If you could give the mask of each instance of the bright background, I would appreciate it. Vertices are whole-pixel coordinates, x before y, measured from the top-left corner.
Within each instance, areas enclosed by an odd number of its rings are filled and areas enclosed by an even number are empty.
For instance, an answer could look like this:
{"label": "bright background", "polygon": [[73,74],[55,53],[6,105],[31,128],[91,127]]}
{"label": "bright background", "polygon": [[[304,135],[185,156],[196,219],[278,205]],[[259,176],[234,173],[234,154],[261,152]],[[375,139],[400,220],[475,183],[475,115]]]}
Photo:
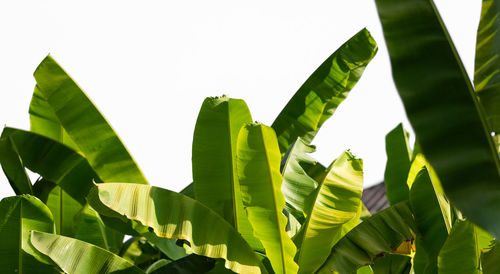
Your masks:
{"label": "bright background", "polygon": [[[191,182],[191,141],[198,111],[205,97],[225,94],[246,100],[255,120],[269,125],[308,76],[335,50],[363,27],[367,27],[378,43],[379,51],[350,95],[323,127],[313,142],[318,150],[313,156],[326,166],[346,148],[364,160],[365,187],[382,181],[386,161],[384,137],[386,133],[402,121],[410,129],[391,77],[389,60],[373,0],[283,1],[184,1],[121,1],[114,1],[14,1],[1,1],[0,9],[0,124],[29,130],[28,108],[35,83],[31,73],[49,52],[76,81],[108,120],[127,147],[151,184],[178,191]],[[481,1],[435,0],[469,74],[473,71],[475,35],[479,18]],[[0,198],[14,194],[3,173],[0,177]]]}

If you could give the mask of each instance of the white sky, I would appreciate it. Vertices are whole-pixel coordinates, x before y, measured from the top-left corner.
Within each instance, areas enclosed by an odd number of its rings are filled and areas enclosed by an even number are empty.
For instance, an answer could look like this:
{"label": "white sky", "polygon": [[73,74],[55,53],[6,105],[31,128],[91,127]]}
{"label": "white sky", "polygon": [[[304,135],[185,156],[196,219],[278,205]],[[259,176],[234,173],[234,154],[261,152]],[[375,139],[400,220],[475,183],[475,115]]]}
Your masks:
{"label": "white sky", "polygon": [[[269,125],[300,86],[325,58],[363,27],[367,27],[378,43],[379,51],[360,81],[332,118],[324,125],[314,141],[317,151],[313,156],[326,166],[346,148],[364,160],[365,187],[382,181],[385,167],[385,134],[401,121],[409,128],[403,108],[392,81],[389,60],[373,0],[313,1],[232,1],[145,1],[83,1],[79,4],[69,1],[1,1],[0,7],[0,123],[29,130],[28,108],[35,83],[31,73],[49,52],[79,84],[111,124],[129,150],[151,184],[178,191],[191,182],[191,141],[198,111],[205,97],[224,94],[247,101],[254,119]],[[481,1],[438,0],[437,5],[469,73],[473,70],[475,35],[479,18]],[[14,194],[4,175],[0,175],[0,198]]]}

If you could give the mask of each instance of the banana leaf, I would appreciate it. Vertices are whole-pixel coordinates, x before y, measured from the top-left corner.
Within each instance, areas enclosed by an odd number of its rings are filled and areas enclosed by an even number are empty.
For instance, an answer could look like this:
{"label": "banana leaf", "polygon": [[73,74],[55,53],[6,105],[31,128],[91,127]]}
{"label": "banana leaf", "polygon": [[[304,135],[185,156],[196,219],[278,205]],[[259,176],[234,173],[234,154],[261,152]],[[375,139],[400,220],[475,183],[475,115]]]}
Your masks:
{"label": "banana leaf", "polygon": [[417,235],[421,243],[416,250],[417,254],[422,252],[426,259],[425,269],[424,273],[437,273],[437,259],[440,251],[448,236],[447,228],[441,211],[440,206],[429,175],[425,166],[417,176],[412,186],[410,193],[410,202],[414,216],[417,229]]}
{"label": "banana leaf", "polygon": [[298,137],[302,138],[308,143],[310,143],[324,122],[331,117],[337,108],[360,78],[364,70],[367,65],[377,52],[377,45],[367,30],[363,29],[346,42],[321,64],[299,89],[281,112],[271,126],[276,132],[281,153],[285,154]]}
{"label": "banana leaf", "polygon": [[346,151],[330,166],[328,174],[315,192],[309,204],[307,212],[307,218],[300,231],[294,239],[298,249],[296,260],[299,267],[299,273],[313,273],[319,269],[329,255],[333,246],[346,234],[342,232],[345,224],[356,217],[359,211],[358,217],[354,226],[357,225],[361,211],[361,194],[363,190],[363,180],[362,159],[357,159],[348,151]]}
{"label": "banana leaf", "polygon": [[307,144],[300,136],[294,143],[281,162],[282,164],[281,172],[283,176],[283,182],[281,188],[283,194],[286,202],[285,208],[301,225],[305,220],[304,208],[306,199],[312,195],[318,184],[314,179],[309,176],[307,172],[308,168],[313,166],[318,162],[308,155],[316,150],[314,147]]}
{"label": "banana leaf", "polygon": [[412,266],[411,261],[412,257],[411,256],[395,254],[386,254],[381,257],[376,259],[372,267],[374,274],[390,274],[394,273],[401,274],[409,274],[411,270]]}
{"label": "banana leaf", "polygon": [[340,274],[351,273],[363,266],[373,264],[375,259],[385,254],[397,252],[407,254],[411,253],[414,237],[415,225],[412,213],[407,202],[403,202],[385,209],[367,218],[343,237],[333,248],[331,253],[321,268],[317,273],[330,273],[337,270]]}
{"label": "banana leaf", "polygon": [[5,174],[10,184],[16,195],[27,194],[33,194],[31,181],[27,174],[22,160],[18,153],[17,148],[14,142],[8,137],[0,138],[0,163]]}
{"label": "banana leaf", "polygon": [[33,230],[31,233],[31,242],[38,251],[48,256],[63,270],[67,273],[86,273],[90,274],[97,273],[146,273],[141,270],[124,259],[104,249],[82,241],[67,237]]}
{"label": "banana leaf", "polygon": [[196,122],[193,140],[192,155],[193,187],[196,200],[202,203],[219,214],[236,228],[253,249],[263,252],[262,244],[253,236],[253,232],[248,220],[241,201],[240,190],[236,167],[236,145],[238,134],[242,126],[253,121],[250,112],[244,100],[230,98],[223,96],[205,98]]}
{"label": "banana leaf", "polygon": [[34,184],[35,195],[44,203],[45,203],[52,213],[55,222],[56,232],[58,234],[71,237],[75,237],[74,230],[74,219],[77,214],[84,206],[74,199],[63,189],[59,186],[43,178],[38,181]]}
{"label": "banana leaf", "polygon": [[164,189],[138,184],[108,183],[104,184],[98,184],[92,188],[88,196],[89,204],[102,215],[128,222],[133,228],[142,233],[152,232],[159,237],[187,240],[190,244],[191,250],[196,254],[214,258],[222,258],[226,260],[225,266],[236,272],[259,273],[264,269],[256,255],[236,230],[219,215],[202,204],[184,195]]}
{"label": "banana leaf", "polygon": [[151,274],[160,274],[164,273],[175,274],[195,274],[204,273],[208,272],[213,269],[215,265],[215,261],[214,259],[201,256],[194,254],[192,254],[185,257],[175,261],[173,261],[163,265],[157,265],[147,270],[146,273]]}
{"label": "banana leaf", "polygon": [[385,138],[387,158],[387,162],[384,177],[384,181],[386,188],[386,194],[389,204],[393,205],[399,202],[405,201],[409,199],[409,188],[407,184],[408,173],[409,173],[411,162],[411,151],[408,142],[409,134],[403,128],[402,124],[400,124],[388,133]]}
{"label": "banana leaf", "polygon": [[134,265],[142,269],[148,269],[158,261],[161,260],[165,260],[172,261],[164,257],[159,249],[149,243],[145,238],[139,237],[132,237],[123,244],[122,248],[119,253],[119,256],[128,261]]}
{"label": "banana leaf", "polygon": [[438,272],[444,274],[450,273],[457,274],[465,273],[469,274],[474,273],[481,273],[479,269],[480,254],[479,250],[474,225],[469,221],[465,220],[457,220],[454,224],[449,236],[439,252],[438,261]]}
{"label": "banana leaf", "polygon": [[434,3],[430,0],[377,0],[376,3],[391,61],[394,81],[404,104],[409,119],[415,131],[421,150],[434,169],[448,198],[463,214],[495,236],[500,237],[500,190],[499,159],[486,121],[466,72]]}
{"label": "banana leaf", "polygon": [[57,141],[73,149],[74,150],[79,151],[79,147],[74,142],[63,127],[59,121],[56,115],[50,105],[45,98],[43,94],[36,85],[34,91],[30,104],[29,108],[30,120],[30,131],[47,137]]}
{"label": "banana leaf", "polygon": [[46,100],[45,107],[49,106],[60,124],[67,134],[85,156],[89,163],[103,181],[108,182],[129,182],[147,184],[146,179],[118,136],[81,89],[49,54],[37,68],[34,74],[37,84],[37,88]]}
{"label": "banana leaf", "polygon": [[269,259],[274,271],[278,273],[297,273],[298,267],[293,258],[296,252],[296,247],[286,232],[287,219],[282,213],[285,206],[285,200],[281,191],[282,177],[280,171],[281,157],[276,136],[273,129],[260,124],[248,124],[239,131],[237,146],[237,171],[242,199],[248,218],[254,232],[254,236],[260,240],[265,249],[266,255]]}
{"label": "banana leaf", "polygon": [[0,273],[61,273],[56,267],[51,265],[50,259],[36,250],[30,243],[30,230],[38,230],[53,233],[55,229],[53,218],[49,209],[39,200],[33,196],[29,195],[19,195],[5,198],[0,201],[0,235],[2,235],[2,244],[0,244]]}
{"label": "banana leaf", "polygon": [[2,138],[9,138],[16,147],[19,158],[22,159],[22,164],[27,168],[59,186],[64,190],[74,199],[83,204],[85,203],[85,197],[92,186],[92,180],[100,181],[100,179],[83,156],[70,148],[58,142],[38,134],[17,129],[5,127],[2,133]]}
{"label": "banana leaf", "polygon": [[486,117],[490,126],[490,130],[496,133],[500,133],[500,76],[499,72],[500,62],[499,56],[500,52],[500,34],[498,34],[500,27],[500,1],[496,0],[483,0],[479,26],[477,33],[474,78],[475,91],[476,91],[480,102],[486,113]]}
{"label": "banana leaf", "polygon": [[484,274],[491,274],[500,273],[500,253],[498,247],[498,242],[495,241],[493,246],[490,251],[481,255],[482,269]]}
{"label": "banana leaf", "polygon": [[116,254],[119,252],[122,246],[124,235],[106,226],[101,219],[98,213],[87,204],[77,212],[73,219],[73,226],[74,238],[87,242],[105,249]]}

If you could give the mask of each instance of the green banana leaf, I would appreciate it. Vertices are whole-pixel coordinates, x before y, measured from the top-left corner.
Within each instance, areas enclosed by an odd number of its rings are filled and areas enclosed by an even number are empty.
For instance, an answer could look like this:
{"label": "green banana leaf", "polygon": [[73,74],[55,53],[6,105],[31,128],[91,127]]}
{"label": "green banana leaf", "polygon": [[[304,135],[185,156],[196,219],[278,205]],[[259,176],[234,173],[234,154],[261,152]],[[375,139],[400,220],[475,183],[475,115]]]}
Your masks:
{"label": "green banana leaf", "polygon": [[394,273],[403,274],[409,274],[412,266],[411,261],[412,257],[411,256],[395,254],[386,254],[381,257],[376,259],[372,267],[374,274],[390,274]]}
{"label": "green banana leaf", "polygon": [[239,131],[244,124],[252,122],[252,118],[249,109],[243,100],[230,98],[223,96],[205,98],[196,122],[193,140],[192,155],[193,187],[196,200],[202,203],[219,214],[237,229],[254,250],[263,251],[262,244],[254,236],[242,205],[236,167],[236,144]]}
{"label": "green banana leaf", "polygon": [[500,76],[499,72],[500,62],[499,56],[500,52],[500,34],[497,33],[500,28],[500,1],[496,0],[483,0],[480,21],[477,33],[475,63],[474,80],[475,90],[479,98],[479,101],[484,108],[491,131],[498,133],[500,132]]}
{"label": "green banana leaf", "polygon": [[386,195],[388,202],[392,205],[409,199],[409,186],[406,184],[412,159],[411,158],[412,154],[408,142],[409,134],[403,128],[402,124],[400,124],[387,134],[385,139],[387,158],[387,162],[384,177],[384,181],[386,188]]}
{"label": "green banana leaf", "polygon": [[412,213],[407,202],[403,202],[385,209],[367,218],[343,237],[333,248],[331,253],[321,268],[317,273],[330,273],[337,270],[340,274],[351,273],[363,266],[372,264],[375,259],[387,253],[396,252],[409,254],[411,251],[411,244],[414,239],[415,224],[413,218]]}
{"label": "green banana leaf", "polygon": [[192,183],[188,185],[183,189],[179,192],[179,193],[187,196],[193,199],[195,199],[194,194],[194,188],[193,183]]}
{"label": "green banana leaf", "polygon": [[287,219],[282,213],[285,206],[285,200],[281,191],[282,177],[280,171],[281,157],[275,132],[272,128],[259,124],[246,124],[239,132],[237,143],[237,171],[242,199],[248,218],[254,232],[254,236],[260,240],[265,249],[266,255],[269,259],[274,271],[278,273],[297,273],[298,267],[293,258],[296,253],[296,247],[286,232]]}
{"label": "green banana leaf", "polygon": [[29,108],[30,120],[30,131],[50,138],[66,145],[74,150],[79,151],[79,147],[74,142],[63,127],[59,121],[56,115],[50,105],[45,98],[43,94],[36,85],[34,91],[30,104]]}
{"label": "green banana leaf", "polygon": [[484,116],[466,72],[456,50],[432,0],[377,0],[376,3],[391,61],[394,80],[423,153],[434,169],[448,198],[463,214],[495,236],[500,237],[500,190],[499,159]]}
{"label": "green banana leaf", "polygon": [[43,60],[34,73],[38,89],[48,103],[41,106],[49,106],[64,130],[85,156],[89,163],[103,181],[108,182],[129,182],[147,184],[146,179],[119,138],[105,119],[80,88],[73,80],[50,55]]}
{"label": "green banana leaf", "polygon": [[74,216],[73,223],[74,238],[87,242],[105,249],[116,254],[119,252],[122,246],[124,235],[106,226],[101,219],[98,213],[87,204]]}
{"label": "green banana leaf", "polygon": [[276,131],[280,149],[282,155],[286,153],[298,137],[302,137],[309,144],[323,123],[332,116],[338,106],[346,97],[350,91],[360,78],[364,70],[367,65],[377,52],[377,45],[366,29],[363,29],[351,38],[322,63],[300,88],[291,99],[272,124],[272,128]]}
{"label": "green banana leaf", "polygon": [[498,247],[498,242],[495,241],[494,245],[491,249],[490,251],[481,255],[482,269],[484,274],[491,274],[500,273],[500,253]]}
{"label": "green banana leaf", "polygon": [[412,186],[410,193],[410,202],[414,216],[417,229],[417,235],[421,243],[416,250],[417,254],[422,252],[426,259],[424,269],[424,273],[437,273],[437,259],[440,251],[448,236],[448,231],[441,211],[440,206],[429,175],[425,166],[417,176]]}
{"label": "green banana leaf", "polygon": [[15,144],[9,136],[4,138],[0,138],[0,163],[5,174],[10,184],[16,195],[27,194],[33,194],[31,181],[27,174],[22,160],[20,157]]}
{"label": "green banana leaf", "polygon": [[27,195],[19,195],[5,198],[0,201],[0,235],[2,235],[2,242],[0,245],[0,273],[61,273],[56,267],[52,266],[49,259],[44,255],[37,251],[30,243],[29,239],[31,230],[38,230],[53,233],[55,229],[53,219],[50,210],[39,200],[33,196]]}
{"label": "green banana leaf", "polygon": [[298,250],[296,257],[297,264],[299,265],[299,273],[313,273],[319,269],[329,255],[333,246],[346,234],[341,232],[343,232],[343,226],[351,220],[354,219],[360,210],[361,204],[361,196],[363,189],[363,178],[362,159],[356,159],[349,151],[345,151],[329,168],[328,175],[315,192],[308,207],[306,221],[297,235],[294,240]]}
{"label": "green banana leaf", "polygon": [[63,270],[67,273],[86,273],[90,274],[97,273],[146,273],[141,270],[126,260],[104,249],[82,241],[67,237],[33,230],[31,233],[31,242],[38,251],[48,256]]}
{"label": "green banana leaf", "polygon": [[208,272],[213,269],[215,265],[215,261],[214,259],[201,256],[194,254],[192,254],[178,260],[167,263],[163,262],[162,265],[155,265],[148,269],[145,273],[152,274],[161,274],[165,273],[174,274],[195,274],[204,273]]}
{"label": "green banana leaf", "polygon": [[71,237],[75,237],[74,230],[74,219],[77,214],[84,206],[74,199],[65,191],[59,186],[45,179],[41,179],[34,184],[35,195],[44,203],[45,203],[52,213],[55,222],[56,232],[58,234]]}
{"label": "green banana leaf", "polygon": [[283,181],[281,188],[281,190],[286,201],[285,208],[301,225],[305,220],[304,207],[306,199],[313,193],[317,186],[316,181],[307,174],[308,167],[314,166],[317,162],[309,154],[315,151],[314,146],[309,145],[301,138],[299,136],[281,162],[283,165],[282,169]]}
{"label": "green banana leaf", "polygon": [[159,249],[149,243],[145,238],[139,237],[132,237],[125,242],[122,247],[119,253],[119,256],[128,261],[134,265],[142,269],[149,269],[156,262],[160,260],[168,260],[169,263],[171,260],[164,257]]}
{"label": "green banana leaf", "polygon": [[101,180],[90,166],[87,161],[81,154],[58,142],[41,135],[17,129],[5,127],[2,133],[2,138],[9,138],[17,148],[18,156],[21,159],[24,166],[32,171],[37,173],[46,179],[58,185],[76,200],[83,204],[85,203],[85,197],[92,186],[92,180],[99,181]]}
{"label": "green banana leaf", "polygon": [[88,196],[89,204],[100,214],[127,222],[137,230],[143,233],[151,232],[161,237],[187,240],[190,244],[192,251],[196,254],[214,258],[222,258],[226,260],[225,266],[236,272],[259,273],[264,269],[256,255],[236,230],[219,215],[202,204],[184,195],[164,189],[138,184],[107,183],[105,184],[98,184],[92,188]]}
{"label": "green banana leaf", "polygon": [[449,273],[458,274],[465,273],[469,274],[474,273],[481,273],[479,269],[479,264],[480,254],[479,250],[474,226],[470,221],[464,220],[457,220],[454,224],[449,236],[439,252],[438,261],[438,270],[440,274],[445,274]]}

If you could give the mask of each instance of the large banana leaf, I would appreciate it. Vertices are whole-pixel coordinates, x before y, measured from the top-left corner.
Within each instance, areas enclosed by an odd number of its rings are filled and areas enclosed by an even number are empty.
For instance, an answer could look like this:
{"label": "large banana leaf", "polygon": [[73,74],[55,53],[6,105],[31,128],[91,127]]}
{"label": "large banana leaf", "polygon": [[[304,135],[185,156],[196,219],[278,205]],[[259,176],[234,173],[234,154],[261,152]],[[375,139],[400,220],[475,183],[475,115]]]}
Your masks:
{"label": "large banana leaf", "polygon": [[367,218],[343,237],[333,248],[331,254],[318,272],[319,273],[330,273],[337,270],[340,274],[351,273],[363,266],[372,264],[374,260],[384,254],[396,251],[405,247],[402,253],[410,253],[410,248],[414,238],[413,233],[415,226],[412,214],[407,202],[402,202],[381,211]]}
{"label": "large banana leaf", "polygon": [[118,253],[122,245],[124,235],[106,226],[105,226],[98,213],[87,204],[77,212],[73,219],[73,226],[74,238],[90,243],[105,249],[114,253]]}
{"label": "large banana leaf", "polygon": [[285,200],[281,191],[282,177],[280,173],[280,167],[281,157],[276,136],[273,129],[260,124],[248,124],[240,130],[237,143],[237,164],[238,176],[241,188],[242,201],[253,229],[255,237],[261,241],[275,273],[297,273],[298,267],[293,258],[296,252],[296,247],[286,232],[287,218],[282,214],[285,204]]}
{"label": "large banana leaf", "polygon": [[58,142],[41,135],[17,129],[5,127],[2,133],[2,138],[9,138],[17,148],[18,157],[21,159],[24,166],[40,175],[44,178],[58,185],[70,195],[81,203],[85,203],[85,197],[92,186],[92,180],[100,181],[100,179],[90,166],[86,159],[82,155],[68,147]]}
{"label": "large banana leaf", "polygon": [[437,273],[437,259],[441,248],[445,242],[448,236],[447,228],[441,210],[440,206],[429,175],[425,166],[417,176],[412,186],[410,193],[410,201],[414,216],[417,228],[417,235],[421,243],[417,248],[416,253],[423,253],[426,258],[426,263],[423,273]]}
{"label": "large banana leaf", "polygon": [[480,256],[475,229],[473,224],[469,221],[457,220],[454,225],[446,241],[442,247],[438,257],[438,269],[440,274],[458,274],[462,273],[466,274],[477,273],[481,273],[479,269],[479,262]]}
{"label": "large banana leaf", "polygon": [[[130,182],[147,184],[146,179],[119,138],[105,119],[80,88],[73,80],[50,55],[43,60],[34,73],[38,89],[45,99],[47,104],[39,105],[45,107],[50,107],[57,120],[74,143],[85,156],[87,160],[103,181],[108,182]],[[32,110],[31,116],[35,115]]]}
{"label": "large banana leaf", "polygon": [[198,116],[194,132],[192,154],[193,186],[196,200],[202,203],[222,216],[238,230],[254,250],[264,251],[261,243],[253,236],[253,232],[242,205],[236,167],[236,143],[239,131],[244,124],[252,122],[252,117],[244,100],[223,97],[210,97],[205,99]]}
{"label": "large banana leaf", "polygon": [[500,35],[498,32],[500,29],[500,1],[496,0],[483,0],[480,21],[477,33],[474,81],[475,89],[480,99],[480,102],[486,112],[491,131],[496,133],[500,133],[500,75],[499,71],[500,65]]}
{"label": "large banana leaf", "polygon": [[[175,261],[161,265],[152,265],[147,271],[148,274],[162,274],[166,273],[171,274],[193,274],[206,273],[213,269],[215,265],[215,260],[210,258],[205,257],[194,254],[192,254],[185,257]],[[225,270],[227,269],[221,267]],[[221,273],[226,273],[225,271]]]}
{"label": "large banana leaf", "polygon": [[455,206],[474,222],[486,229],[495,236],[500,237],[500,190],[499,159],[482,111],[479,107],[475,93],[455,48],[432,0],[377,0],[376,2],[390,56],[394,80],[405,107],[409,119],[414,129],[422,151],[426,158],[435,170],[447,195]]}
{"label": "large banana leaf", "polygon": [[12,188],[17,195],[24,194],[33,194],[31,182],[27,174],[22,160],[18,153],[17,148],[14,142],[8,137],[0,138],[0,163],[5,174]]}
{"label": "large banana leaf", "polygon": [[50,138],[60,142],[68,146],[77,151],[80,149],[74,142],[62,126],[50,105],[45,98],[43,94],[36,85],[34,91],[29,109],[30,119],[30,131]]}
{"label": "large banana leaf", "polygon": [[315,192],[310,202],[312,205],[308,207],[306,221],[297,235],[294,239],[298,249],[296,260],[299,266],[299,273],[313,273],[318,270],[329,255],[333,246],[338,242],[343,235],[343,226],[352,219],[360,212],[361,202],[361,195],[363,188],[363,180],[362,159],[357,159],[348,151],[346,151],[330,166],[328,174]]}
{"label": "large banana leaf", "polygon": [[307,144],[300,136],[294,143],[290,149],[286,154],[282,161],[283,165],[282,171],[283,179],[281,190],[286,201],[285,208],[294,218],[302,224],[305,220],[304,208],[306,199],[313,193],[317,186],[316,181],[308,175],[306,169],[315,165],[317,161],[307,154],[314,152],[315,148]]}
{"label": "large banana leaf", "polygon": [[403,128],[402,124],[400,124],[388,133],[385,138],[387,158],[387,162],[384,177],[384,181],[386,188],[386,193],[387,199],[391,205],[404,201],[409,199],[409,188],[407,184],[408,173],[409,173],[411,162],[411,151],[408,142],[409,135]]}
{"label": "large banana leaf", "polygon": [[97,273],[144,273],[144,272],[126,260],[104,249],[82,241],[67,237],[33,230],[31,233],[31,242],[36,249],[49,257],[62,269],[67,273],[86,273],[90,274]]}
{"label": "large banana leaf", "polygon": [[366,29],[363,29],[351,38],[321,64],[311,76],[305,82],[291,99],[275,120],[272,125],[277,134],[280,150],[282,154],[286,153],[298,137],[302,137],[306,142],[310,143],[323,123],[332,116],[338,106],[346,97],[350,91],[360,78],[365,68],[377,51],[377,45]]}
{"label": "large banana leaf", "polygon": [[31,230],[38,230],[53,233],[55,229],[52,216],[49,209],[38,199],[28,194],[5,198],[0,201],[0,234],[2,238],[0,246],[0,273],[60,273],[55,266],[50,265],[50,260],[36,250],[30,243],[29,239]]}
{"label": "large banana leaf", "polygon": [[222,258],[226,260],[225,266],[236,272],[259,273],[263,268],[256,255],[236,230],[219,215],[202,204],[184,195],[164,189],[138,184],[107,183],[97,185],[92,188],[88,197],[89,204],[102,215],[120,219],[124,221],[132,220],[131,224],[134,228],[143,233],[151,232],[161,237],[187,240],[190,244],[193,252],[199,255],[215,258]]}

